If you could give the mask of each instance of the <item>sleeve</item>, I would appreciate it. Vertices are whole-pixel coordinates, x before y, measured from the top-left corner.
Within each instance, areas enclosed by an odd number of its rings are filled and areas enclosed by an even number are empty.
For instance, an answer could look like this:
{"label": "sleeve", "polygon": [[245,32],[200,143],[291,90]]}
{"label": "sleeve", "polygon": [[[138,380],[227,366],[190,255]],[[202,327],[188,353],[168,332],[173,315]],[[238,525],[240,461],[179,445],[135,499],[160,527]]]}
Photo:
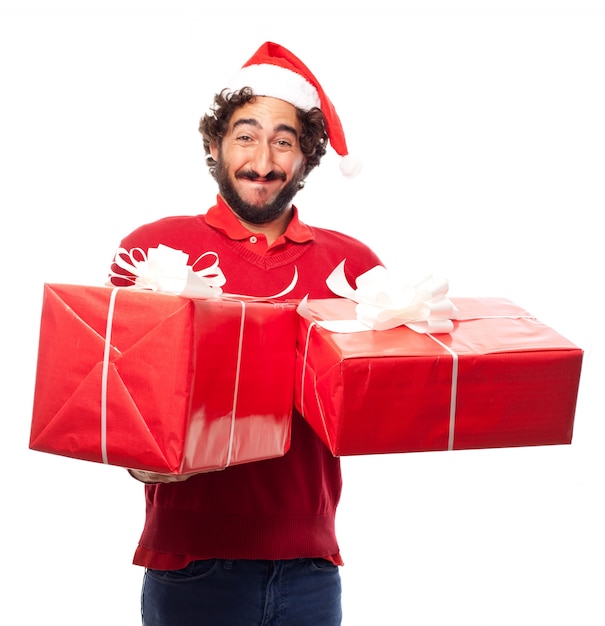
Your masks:
{"label": "sleeve", "polygon": [[345,275],[349,283],[354,287],[357,277],[378,265],[383,265],[379,257],[369,246],[355,238],[339,233],[331,233],[336,236],[336,240],[328,247],[336,254],[332,256],[331,263],[330,272],[343,261],[345,261]]}

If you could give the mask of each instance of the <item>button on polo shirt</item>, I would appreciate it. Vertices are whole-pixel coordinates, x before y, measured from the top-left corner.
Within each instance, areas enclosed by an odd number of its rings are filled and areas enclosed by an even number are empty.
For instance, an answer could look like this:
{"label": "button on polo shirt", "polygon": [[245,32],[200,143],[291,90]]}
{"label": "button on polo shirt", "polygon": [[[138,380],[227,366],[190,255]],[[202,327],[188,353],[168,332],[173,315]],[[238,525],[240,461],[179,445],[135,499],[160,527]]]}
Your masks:
{"label": "button on polo shirt", "polygon": [[205,215],[206,222],[211,226],[233,240],[241,241],[244,246],[257,254],[262,256],[280,253],[287,242],[303,243],[314,240],[314,236],[310,228],[299,220],[297,207],[292,207],[292,217],[283,235],[279,236],[269,247],[264,234],[251,231],[243,225],[221,197],[217,195],[217,204],[209,209]]}

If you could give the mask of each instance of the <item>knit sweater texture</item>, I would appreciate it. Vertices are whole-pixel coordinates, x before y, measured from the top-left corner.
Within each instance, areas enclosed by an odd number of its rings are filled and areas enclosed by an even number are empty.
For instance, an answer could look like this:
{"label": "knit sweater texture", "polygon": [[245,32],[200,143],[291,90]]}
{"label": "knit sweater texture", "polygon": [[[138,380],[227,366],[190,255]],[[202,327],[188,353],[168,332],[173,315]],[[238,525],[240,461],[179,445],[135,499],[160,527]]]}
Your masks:
{"label": "knit sweater texture", "polygon": [[[188,555],[192,558],[253,559],[284,559],[333,556],[340,554],[335,531],[335,515],[341,492],[340,460],[333,456],[300,415],[294,410],[290,449],[283,457],[233,466],[221,471],[199,474],[181,482],[145,486],[146,502],[146,518],[138,549],[147,554]],[[242,241],[232,239],[207,223],[204,215],[168,217],[138,228],[121,242],[121,247],[129,250],[136,247],[145,250],[162,244],[186,252],[192,262],[209,250],[217,253],[220,266],[227,280],[225,292],[255,296],[268,296],[279,292],[291,283],[296,268],[298,275],[296,286],[285,298],[290,299],[335,297],[326,285],[326,277],[344,258],[349,281],[354,285],[355,277],[380,263],[375,254],[360,241],[334,231],[310,227],[313,238],[303,243],[287,240],[272,254],[259,255]],[[158,566],[148,557],[138,560],[135,554],[135,563],[149,567]]]}

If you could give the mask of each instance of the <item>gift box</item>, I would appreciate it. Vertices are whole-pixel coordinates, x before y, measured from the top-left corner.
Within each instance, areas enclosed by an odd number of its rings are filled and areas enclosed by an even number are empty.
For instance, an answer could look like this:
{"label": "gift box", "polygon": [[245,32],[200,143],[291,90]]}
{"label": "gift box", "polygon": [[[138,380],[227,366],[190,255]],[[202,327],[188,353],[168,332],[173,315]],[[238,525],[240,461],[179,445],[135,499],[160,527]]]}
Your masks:
{"label": "gift box", "polygon": [[[452,298],[458,313],[452,331],[446,334],[418,333],[404,326],[382,331],[332,332],[307,319],[300,320],[295,389],[295,405],[335,456],[348,455],[560,444],[571,443],[583,351],[509,300],[496,298]],[[307,306],[316,319],[355,318],[355,303],[345,299],[308,300]]]}
{"label": "gift box", "polygon": [[48,284],[44,288],[30,449],[147,471],[181,474],[214,469],[283,455],[289,448],[293,389],[297,315],[293,303],[261,302],[243,298],[192,299],[141,289]]}

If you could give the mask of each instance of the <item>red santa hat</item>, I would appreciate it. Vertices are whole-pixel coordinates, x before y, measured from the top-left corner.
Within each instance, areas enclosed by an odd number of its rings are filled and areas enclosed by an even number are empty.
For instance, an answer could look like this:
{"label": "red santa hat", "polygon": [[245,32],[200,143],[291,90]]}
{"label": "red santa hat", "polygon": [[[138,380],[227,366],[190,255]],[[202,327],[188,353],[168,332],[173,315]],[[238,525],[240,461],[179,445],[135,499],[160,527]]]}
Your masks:
{"label": "red santa hat", "polygon": [[305,111],[315,107],[321,109],[326,121],[326,130],[332,147],[341,158],[340,169],[345,176],[354,177],[361,171],[361,160],[349,155],[341,122],[332,103],[325,93],[319,82],[306,65],[286,48],[274,43],[266,41],[242,67],[240,71],[228,82],[227,90],[233,92],[244,87],[250,87],[256,95],[281,99]]}

